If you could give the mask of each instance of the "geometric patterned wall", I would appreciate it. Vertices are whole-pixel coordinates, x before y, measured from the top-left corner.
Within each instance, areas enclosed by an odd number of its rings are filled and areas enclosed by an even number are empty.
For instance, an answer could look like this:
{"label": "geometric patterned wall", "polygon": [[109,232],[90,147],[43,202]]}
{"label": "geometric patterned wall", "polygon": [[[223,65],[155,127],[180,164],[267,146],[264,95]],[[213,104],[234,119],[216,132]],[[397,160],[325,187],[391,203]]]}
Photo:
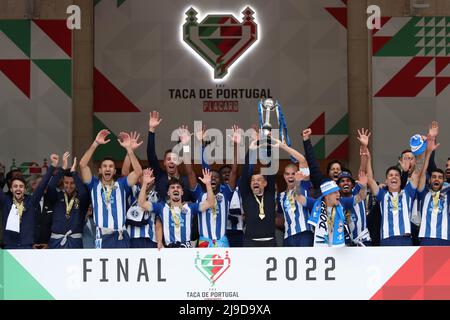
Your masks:
{"label": "geometric patterned wall", "polygon": [[[335,158],[346,159],[348,155],[347,42],[347,9],[345,0],[322,0],[306,1],[284,0],[261,0],[255,1],[227,0],[217,1],[195,0],[187,2],[183,0],[163,1],[132,0],[96,0],[95,8],[94,132],[107,127],[114,135],[123,130],[137,130],[146,137],[148,113],[152,110],[159,110],[164,120],[158,130],[157,149],[160,159],[163,152],[171,146],[170,133],[180,124],[188,124],[192,129],[194,120],[203,120],[209,128],[225,129],[236,123],[246,129],[258,121],[257,98],[217,99],[238,101],[239,112],[203,112],[204,99],[198,98],[175,99],[170,97],[169,89],[192,89],[197,92],[201,89],[270,89],[272,96],[278,99],[283,107],[293,146],[302,150],[300,131],[311,125],[314,129],[312,140],[319,158]],[[208,13],[221,12],[233,14],[240,22],[243,8],[250,6],[255,12],[254,16],[258,25],[258,41],[254,48],[245,55],[226,80],[217,84],[211,79],[212,70],[204,65],[180,40],[182,26],[186,20],[185,12],[193,5],[199,12],[199,21]],[[108,154],[119,160],[123,159],[125,153],[112,138],[111,143],[96,152],[96,159]],[[138,157],[145,159],[145,147],[138,150]]]}
{"label": "geometric patterned wall", "polygon": [[[449,136],[450,129],[446,124],[450,118],[450,17],[383,17],[381,30],[374,32],[372,39],[373,47],[372,69],[373,79],[373,142],[375,166],[378,178],[383,179],[384,170],[392,164],[396,164],[401,151],[409,147],[409,138],[416,133],[426,134],[432,120],[440,121],[440,141]],[[450,154],[450,145],[443,143],[437,151],[436,156],[436,164],[442,168],[446,159]]]}
{"label": "geometric patterned wall", "polygon": [[34,172],[39,172],[39,168],[52,152],[61,154],[66,150],[72,149],[72,33],[66,26],[66,20],[0,20],[0,141],[2,141],[2,151],[0,155],[0,162],[6,165],[8,170],[12,165],[24,166],[23,170],[27,172],[29,165],[33,166]]}

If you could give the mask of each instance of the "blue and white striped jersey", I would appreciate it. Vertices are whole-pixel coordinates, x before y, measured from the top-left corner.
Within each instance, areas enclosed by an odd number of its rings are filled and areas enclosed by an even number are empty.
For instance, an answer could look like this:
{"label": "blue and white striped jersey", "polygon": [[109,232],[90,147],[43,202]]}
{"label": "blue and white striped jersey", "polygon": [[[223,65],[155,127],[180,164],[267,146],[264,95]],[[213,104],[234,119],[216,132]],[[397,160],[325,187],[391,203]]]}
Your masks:
{"label": "blue and white striped jersey", "polygon": [[382,220],[381,229],[381,237],[384,239],[395,236],[402,236],[406,234],[411,234],[411,218],[413,201],[416,195],[416,188],[412,186],[410,182],[408,182],[403,190],[398,193],[392,193],[385,189],[380,189],[376,197],[379,202]]}
{"label": "blue and white striped jersey", "polygon": [[[225,185],[220,187],[220,191],[216,195],[216,206],[200,213],[198,223],[200,236],[210,239],[215,240],[221,239],[226,233],[226,225],[228,218],[229,205],[234,191],[227,185]],[[207,193],[203,191],[199,184],[198,184],[193,192],[192,190],[194,200],[195,198],[199,205],[202,201],[206,201],[207,197]]]}
{"label": "blue and white striped jersey", "polygon": [[[156,242],[155,225],[155,213],[153,212],[144,211],[138,204],[138,199],[141,188],[138,184],[132,187],[132,193],[129,198],[130,205],[127,214],[127,230],[131,238],[148,238],[155,242]],[[156,191],[151,190],[147,197],[147,201],[155,204],[158,200]],[[130,219],[138,222],[144,220],[148,222],[140,226],[129,224]]]}
{"label": "blue and white striped jersey", "polygon": [[87,185],[91,196],[94,220],[97,227],[103,228],[107,228],[115,230],[121,230],[125,229],[127,198],[131,192],[131,189],[128,185],[127,177],[122,177],[115,181],[111,189],[110,187],[104,187],[99,179],[93,176],[91,180]]}
{"label": "blue and white striped jersey", "polygon": [[193,216],[199,213],[199,203],[185,203],[181,209],[177,207],[171,209],[168,203],[163,202],[153,203],[153,211],[161,221],[163,226],[163,233],[166,245],[178,242],[185,243],[191,241],[191,229]]}
{"label": "blue and white striped jersey", "polygon": [[[311,231],[312,229],[311,225],[308,222],[310,212],[307,205],[303,207],[299,202],[295,200],[295,190],[288,190],[278,194],[277,199],[277,212],[284,215],[284,223],[285,227],[284,238],[287,238],[296,234],[306,231]],[[308,199],[308,192],[310,184],[310,181],[302,181],[301,184],[302,184],[303,194]]]}
{"label": "blue and white striped jersey", "polygon": [[418,193],[419,206],[421,211],[421,222],[419,234],[419,238],[435,238],[439,239],[450,240],[450,234],[449,221],[450,215],[449,206],[450,198],[447,192],[440,191],[438,194],[425,188],[423,192]]}

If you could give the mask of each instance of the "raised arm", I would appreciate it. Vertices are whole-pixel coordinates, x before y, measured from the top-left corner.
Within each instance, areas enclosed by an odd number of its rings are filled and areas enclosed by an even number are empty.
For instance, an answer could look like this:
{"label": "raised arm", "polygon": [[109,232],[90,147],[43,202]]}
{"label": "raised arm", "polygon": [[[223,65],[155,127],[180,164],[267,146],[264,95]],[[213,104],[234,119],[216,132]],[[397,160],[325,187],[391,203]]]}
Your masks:
{"label": "raised arm", "polygon": [[70,170],[70,172],[74,180],[74,181],[79,197],[81,201],[88,201],[89,199],[89,195],[88,191],[86,187],[81,180],[76,170],[77,164],[77,159],[78,158],[74,157],[72,166]]}
{"label": "raised arm", "polygon": [[153,173],[151,169],[147,169],[143,171],[143,181],[139,195],[138,200],[138,205],[142,208],[147,211],[153,211],[153,205],[151,202],[147,201],[147,188],[154,183],[155,177],[154,179]]}
{"label": "raised arm", "polygon": [[257,137],[254,137],[249,146],[249,149],[246,154],[241,176],[239,184],[239,189],[242,195],[246,194],[251,193],[250,182],[250,178],[252,174],[250,171],[250,159],[254,159],[255,154],[258,147],[258,141]]}
{"label": "raised arm", "polygon": [[91,170],[88,165],[88,164],[92,157],[96,149],[99,145],[107,144],[111,140],[106,138],[110,133],[111,132],[105,129],[104,129],[100,131],[99,131],[94,142],[93,142],[89,148],[82,157],[80,161],[80,167],[82,179],[84,183],[90,183],[92,179],[92,174]]}
{"label": "raised arm", "polygon": [[149,129],[147,145],[147,158],[149,165],[154,171],[155,177],[158,178],[164,172],[161,168],[156,154],[155,139],[155,132],[157,127],[158,127],[162,120],[158,111],[152,111],[149,115]]}
{"label": "raised arm", "polygon": [[286,152],[293,157],[299,162],[299,166],[303,168],[309,167],[305,157],[299,152],[296,150],[290,147],[284,142],[272,137],[271,139],[276,143],[272,145],[274,146],[272,147],[278,147]]}
{"label": "raised arm", "polygon": [[[178,134],[180,141],[183,146],[183,161],[184,165],[185,173],[188,179],[189,189],[194,190],[198,184],[196,175],[193,169],[192,165],[190,147],[191,135],[187,126],[183,125],[178,129]],[[197,139],[198,137],[196,133]]]}
{"label": "raised arm", "polygon": [[63,176],[65,171],[68,167],[68,159],[70,155],[71,154],[67,151],[63,154],[62,161],[62,165],[61,167],[57,169],[57,171],[56,175],[52,177],[49,183],[48,183],[46,196],[48,201],[53,204],[55,204],[57,200],[57,187]]}
{"label": "raised arm", "polygon": [[50,155],[51,164],[48,168],[46,173],[43,177],[41,181],[32,195],[32,202],[35,207],[40,201],[44,194],[50,180],[53,174],[54,170],[58,166],[59,156],[55,154],[51,154],[53,155]]}
{"label": "raised arm", "polygon": [[310,135],[312,134],[312,130],[310,128],[303,130],[302,135],[303,139],[303,143],[305,151],[305,157],[307,162],[310,169],[310,179],[315,189],[319,189],[322,181],[327,178],[320,172],[320,167],[315,157],[314,150],[312,144],[310,140]]}
{"label": "raised arm", "polygon": [[366,170],[367,176],[367,184],[369,187],[373,195],[375,196],[377,195],[379,191],[379,187],[376,182],[374,178],[372,166],[371,161],[371,156],[368,147],[369,139],[371,134],[368,129],[367,129],[361,128],[363,129],[358,129],[358,136],[357,138],[360,144],[360,156],[363,157],[367,157],[367,166]]}
{"label": "raised arm", "polygon": [[[427,148],[425,153],[425,157],[422,170],[420,172],[418,177],[417,188],[419,192],[423,191],[426,185],[426,181],[427,179],[426,175],[427,171],[425,168],[427,168],[430,160],[431,156],[439,146],[439,145],[441,145],[436,143],[436,138],[430,135],[428,135],[427,140]],[[414,174],[412,175],[416,178]]]}
{"label": "raised arm", "polygon": [[203,212],[215,206],[216,199],[213,192],[211,184],[211,174],[209,170],[207,169],[202,169],[203,175],[202,179],[201,177],[200,179],[205,186],[206,186],[207,194],[207,198],[206,200],[201,202],[199,206],[199,212]]}
{"label": "raised arm", "polygon": [[233,143],[234,153],[233,162],[229,178],[229,185],[231,189],[235,189],[236,188],[237,180],[237,175],[238,167],[237,163],[238,151],[238,146],[241,144],[242,140],[242,131],[237,125],[233,125],[232,127],[233,133],[231,137],[231,139]]}
{"label": "raised arm", "polygon": [[360,186],[360,190],[357,195],[356,193],[355,199],[355,203],[358,203],[362,201],[365,201],[367,194],[367,190],[368,178],[367,174],[364,170],[360,170],[359,172],[358,181],[358,185]]}
{"label": "raised arm", "polygon": [[131,186],[135,185],[138,182],[139,178],[142,174],[142,168],[133,150],[136,149],[144,142],[138,142],[140,135],[136,132],[132,132],[129,134],[124,132],[120,132],[118,141],[121,146],[126,149],[128,158],[129,157],[133,170],[132,172],[128,174],[128,185]]}

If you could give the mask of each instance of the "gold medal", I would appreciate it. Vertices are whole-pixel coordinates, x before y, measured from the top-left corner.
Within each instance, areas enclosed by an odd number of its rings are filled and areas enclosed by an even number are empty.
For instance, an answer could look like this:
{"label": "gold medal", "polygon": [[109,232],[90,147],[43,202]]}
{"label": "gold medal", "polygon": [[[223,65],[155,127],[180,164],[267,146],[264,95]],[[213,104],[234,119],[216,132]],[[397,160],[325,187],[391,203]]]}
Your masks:
{"label": "gold medal", "polygon": [[259,217],[262,221],[265,217],[264,206],[264,194],[261,199],[261,200],[255,195],[254,194],[255,199],[257,202],[259,206]]}
{"label": "gold medal", "polygon": [[395,197],[391,195],[390,196],[391,201],[392,205],[392,209],[393,215],[398,215],[399,212],[398,209],[399,194],[398,193]]}
{"label": "gold medal", "polygon": [[173,222],[174,220],[175,227],[178,233],[180,229],[181,219],[181,211],[179,207],[171,207],[170,210],[172,218]]}
{"label": "gold medal", "polygon": [[21,221],[24,210],[25,210],[24,204],[23,200],[20,204],[15,198],[13,198],[13,202],[16,207],[19,217],[20,221]]}
{"label": "gold medal", "polygon": [[439,211],[439,203],[440,195],[440,191],[439,191],[435,193],[432,198],[433,202],[433,209],[432,213],[435,215],[438,215]]}
{"label": "gold medal", "polygon": [[64,196],[66,207],[66,215],[65,215],[67,220],[71,219],[70,218],[71,211],[73,207],[75,200],[75,194],[70,201],[69,203],[68,198],[68,196],[66,192],[64,192]]}

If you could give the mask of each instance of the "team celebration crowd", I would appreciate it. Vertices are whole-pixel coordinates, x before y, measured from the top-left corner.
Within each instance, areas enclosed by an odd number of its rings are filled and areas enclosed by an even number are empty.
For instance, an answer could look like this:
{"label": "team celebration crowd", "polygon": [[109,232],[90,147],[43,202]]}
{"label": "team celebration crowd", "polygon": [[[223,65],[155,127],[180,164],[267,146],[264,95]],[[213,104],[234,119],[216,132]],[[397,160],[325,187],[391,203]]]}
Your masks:
{"label": "team celebration crowd", "polygon": [[[366,129],[359,129],[356,143],[360,145],[360,167],[355,176],[337,160],[329,162],[325,173],[321,172],[310,140],[311,128],[301,131],[304,149],[303,154],[272,136],[255,133],[250,141],[243,165],[238,165],[237,155],[232,164],[225,164],[217,171],[210,168],[204,159],[201,165],[202,174],[197,178],[195,164],[180,159],[191,159],[191,139],[197,139],[203,153],[206,146],[205,127],[191,134],[186,126],[178,128],[179,144],[184,146],[182,156],[170,149],[165,152],[162,168],[157,157],[155,139],[162,120],[158,112],[152,111],[149,116],[147,151],[148,168],[143,169],[134,152],[144,143],[136,132],[118,134],[118,142],[127,152],[119,175],[113,158],[104,158],[99,165],[98,174],[93,173],[88,164],[97,149],[110,142],[108,130],[101,130],[92,144],[79,161],[67,152],[62,155],[50,154],[50,165],[45,175],[26,181],[20,169],[0,173],[0,210],[2,217],[2,246],[6,249],[48,248],[52,249],[89,248],[155,248],[192,247],[276,247],[276,230],[284,230],[283,246],[296,247],[327,246],[331,247],[354,246],[423,246],[450,245],[449,207],[450,157],[445,165],[445,170],[438,168],[434,160],[439,130],[437,121],[430,124],[428,133],[414,135],[409,142],[410,148],[401,152],[400,160],[393,154],[393,166],[386,169],[384,181],[375,181],[372,166],[373,154],[369,151],[370,132]],[[283,150],[295,160],[285,166],[282,173],[286,186],[285,190],[278,190],[276,182],[277,174],[264,175],[261,166],[255,165],[254,159],[262,147],[268,152],[270,161],[276,161],[274,149]],[[235,156],[244,139],[241,128],[233,125],[230,139],[235,149]]]}

